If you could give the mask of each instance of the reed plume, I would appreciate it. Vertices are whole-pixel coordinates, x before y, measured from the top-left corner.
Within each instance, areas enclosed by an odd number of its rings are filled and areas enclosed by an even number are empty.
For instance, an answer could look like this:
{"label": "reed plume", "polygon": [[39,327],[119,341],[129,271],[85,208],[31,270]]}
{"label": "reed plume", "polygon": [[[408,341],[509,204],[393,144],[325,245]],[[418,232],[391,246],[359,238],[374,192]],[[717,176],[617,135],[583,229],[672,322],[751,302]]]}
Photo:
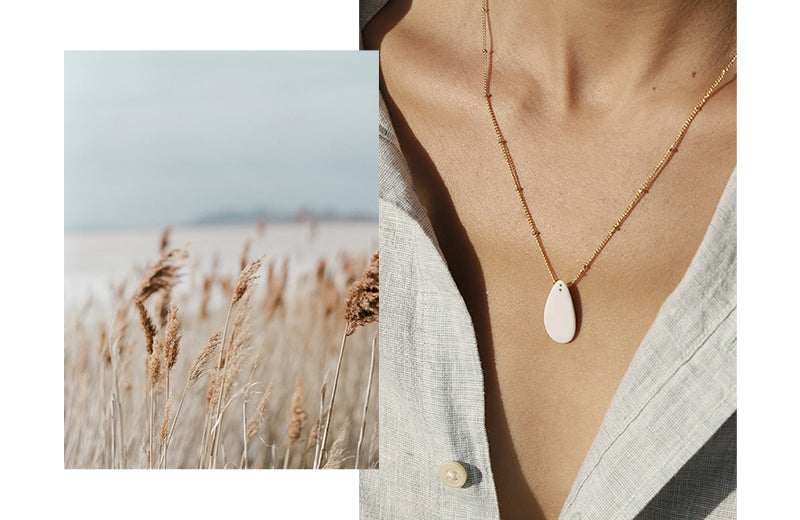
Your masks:
{"label": "reed plume", "polygon": [[[149,431],[147,459],[147,468],[152,467],[153,457],[153,426],[155,410],[155,400],[154,393],[155,387],[164,373],[164,349],[169,347],[156,340],[157,330],[145,306],[146,300],[155,293],[162,292],[162,297],[159,306],[159,314],[163,328],[168,318],[169,313],[166,309],[166,300],[179,277],[180,262],[188,256],[185,248],[175,248],[168,251],[165,246],[158,260],[148,267],[134,298],[135,306],[140,316],[140,322],[145,333],[147,356],[146,362],[147,372],[147,380],[149,389],[148,418]],[[162,246],[168,240],[162,238]]]}
{"label": "reed plume", "polygon": [[195,359],[190,369],[187,381],[187,387],[190,387],[196,383],[205,371],[209,361],[210,361],[216,352],[221,342],[222,332],[221,330],[217,330],[210,337],[208,341],[200,353]]}
{"label": "reed plume", "polygon": [[284,469],[288,467],[290,457],[292,448],[299,440],[301,436],[307,413],[303,407],[303,399],[302,376],[298,376],[293,397],[287,425],[288,432],[287,436],[288,442],[284,463]]}
{"label": "reed plume", "polygon": [[141,298],[137,296],[134,300],[135,306],[138,312],[140,319],[140,323],[145,335],[145,346],[148,356],[153,354],[154,348],[154,342],[157,332],[157,330]]}
{"label": "reed plume", "polygon": [[102,360],[107,367],[111,367],[111,356],[110,349],[108,343],[107,330],[105,322],[101,322],[99,326],[100,326],[99,338],[99,344],[98,351]]}
{"label": "reed plume", "polygon": [[267,295],[264,301],[264,307],[267,321],[271,321],[277,310],[281,308],[284,304],[284,293],[286,288],[288,277],[288,259],[284,259],[280,278],[275,272],[275,262],[271,261],[268,266],[267,281]]}
{"label": "reed plume", "polygon": [[172,230],[171,226],[166,226],[163,230],[159,242],[159,253],[162,254],[167,250],[169,246],[169,242],[171,231]]}
{"label": "reed plume", "polygon": [[304,452],[309,452],[316,447],[317,442],[319,438],[319,430],[321,423],[320,419],[317,419],[311,428]]}
{"label": "reed plume", "polygon": [[159,259],[148,267],[142,282],[139,287],[136,294],[136,298],[146,301],[152,295],[161,290],[168,292],[170,291],[178,279],[180,266],[179,262],[186,258],[188,254],[184,248],[175,248],[170,250],[163,252]]}
{"label": "reed plume", "polygon": [[316,278],[318,285],[322,285],[326,278],[326,260],[323,258],[318,261],[316,273]]}
{"label": "reed plume", "polygon": [[169,427],[169,419],[171,400],[171,395],[170,374],[176,364],[179,351],[179,345],[182,335],[179,331],[180,323],[177,313],[177,305],[171,304],[169,310],[167,324],[167,328],[163,342],[163,365],[162,370],[164,374],[165,382],[165,404],[164,417],[162,421],[160,446],[162,447],[161,465],[165,465],[166,461],[168,445],[165,443],[168,437]]}
{"label": "reed plume", "polygon": [[233,291],[233,285],[231,277],[227,276],[219,276],[220,287],[221,291],[225,298],[229,298]]}
{"label": "reed plume", "polygon": [[168,438],[169,430],[170,408],[170,404],[168,401],[165,405],[164,415],[163,416],[160,431],[160,445],[162,448],[162,453],[164,454],[162,458],[164,461],[166,458],[166,442]]}
{"label": "reed plume", "polygon": [[154,388],[161,380],[163,373],[163,341],[156,339],[153,350],[147,357],[148,383],[149,387]]}
{"label": "reed plume", "polygon": [[200,309],[200,319],[206,319],[208,316],[208,306],[210,298],[211,291],[214,279],[213,276],[204,276],[202,284],[202,293]]}
{"label": "reed plume", "polygon": [[302,376],[298,376],[292,401],[291,409],[288,422],[288,437],[290,444],[296,443],[300,438],[306,417],[307,413],[303,407],[303,395]]}
{"label": "reed plume", "polygon": [[180,322],[177,315],[177,306],[173,303],[169,309],[167,328],[164,344],[164,356],[167,370],[171,371],[175,366],[179,352],[179,344],[183,335],[179,332]]}
{"label": "reed plume", "polygon": [[345,318],[348,324],[345,334],[349,336],[359,327],[378,320],[379,310],[379,252],[375,251],[369,265],[362,275],[361,280],[351,286],[345,306]]}
{"label": "reed plume", "polygon": [[206,395],[206,406],[207,412],[210,416],[216,409],[219,398],[221,385],[222,385],[221,375],[222,369],[217,370],[216,368],[213,368],[209,376],[209,380]]}
{"label": "reed plume", "polygon": [[252,261],[242,269],[233,292],[232,304],[236,304],[241,299],[252,285],[258,276],[257,274],[263,261],[263,254],[261,257],[257,258]]}
{"label": "reed plume", "polygon": [[249,441],[253,437],[260,427],[263,421],[265,412],[268,405],[273,386],[271,382],[267,387],[259,403],[255,413],[248,422],[246,437]]}
{"label": "reed plume", "polygon": [[349,418],[345,423],[344,427],[341,431],[339,437],[334,442],[332,446],[326,462],[322,469],[341,469],[347,459],[346,440],[346,433],[349,428]]}

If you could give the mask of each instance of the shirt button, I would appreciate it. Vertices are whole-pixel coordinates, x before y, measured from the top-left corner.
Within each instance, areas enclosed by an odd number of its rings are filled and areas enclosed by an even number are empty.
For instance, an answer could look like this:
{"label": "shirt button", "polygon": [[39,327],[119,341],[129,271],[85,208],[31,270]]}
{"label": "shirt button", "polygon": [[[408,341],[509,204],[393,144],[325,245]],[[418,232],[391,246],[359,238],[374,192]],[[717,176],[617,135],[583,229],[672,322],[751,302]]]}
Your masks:
{"label": "shirt button", "polygon": [[447,486],[453,488],[460,488],[466,483],[467,477],[467,473],[464,467],[459,463],[455,461],[446,461],[439,466],[438,474],[441,481]]}

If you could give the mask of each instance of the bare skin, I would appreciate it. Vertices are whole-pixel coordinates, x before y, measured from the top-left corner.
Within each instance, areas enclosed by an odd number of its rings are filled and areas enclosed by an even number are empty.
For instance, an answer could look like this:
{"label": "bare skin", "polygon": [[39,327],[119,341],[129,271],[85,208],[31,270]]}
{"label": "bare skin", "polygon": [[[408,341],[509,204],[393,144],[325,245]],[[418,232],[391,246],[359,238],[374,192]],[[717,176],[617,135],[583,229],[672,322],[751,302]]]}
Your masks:
{"label": "bare skin", "polygon": [[[381,51],[381,87],[419,195],[429,215],[447,261],[474,321],[485,376],[487,424],[493,473],[503,519],[557,519],[623,375],[664,300],[676,288],[698,248],[736,162],[735,68],[695,121],[678,151],[651,191],[599,257],[572,295],[578,301],[580,325],[576,339],[568,345],[555,344],[545,333],[541,316],[552,283],[534,242],[495,137],[482,96],[481,1],[391,1],[364,30],[365,47]],[[735,2],[572,1],[508,1],[490,3],[494,71],[492,89],[495,108],[548,254],[559,278],[571,280],[671,143],[687,116],[735,51]]]}

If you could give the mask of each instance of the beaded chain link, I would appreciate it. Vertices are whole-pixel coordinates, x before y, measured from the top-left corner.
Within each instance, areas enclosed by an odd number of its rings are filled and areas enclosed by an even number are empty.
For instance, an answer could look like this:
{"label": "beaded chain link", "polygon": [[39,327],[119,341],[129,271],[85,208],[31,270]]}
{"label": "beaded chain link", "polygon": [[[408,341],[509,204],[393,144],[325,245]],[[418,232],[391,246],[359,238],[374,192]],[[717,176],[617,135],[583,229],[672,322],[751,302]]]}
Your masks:
{"label": "beaded chain link", "polygon": [[[674,154],[696,116],[714,93],[738,58],[735,54],[716,78],[700,101],[695,106],[666,152],[637,191],[633,198],[586,262],[572,280],[566,283],[570,287],[576,284],[582,279],[597,257],[626,220],[651,187],[661,172]],[[505,139],[498,122],[491,99],[490,83],[491,69],[491,52],[487,43],[488,37],[489,17],[488,0],[483,0],[482,10],[483,16],[483,25],[484,85],[484,95],[487,107],[501,150],[514,182],[515,188],[531,231],[554,284],[558,279],[544,248],[541,236],[533,218],[524,194],[516,168]]]}

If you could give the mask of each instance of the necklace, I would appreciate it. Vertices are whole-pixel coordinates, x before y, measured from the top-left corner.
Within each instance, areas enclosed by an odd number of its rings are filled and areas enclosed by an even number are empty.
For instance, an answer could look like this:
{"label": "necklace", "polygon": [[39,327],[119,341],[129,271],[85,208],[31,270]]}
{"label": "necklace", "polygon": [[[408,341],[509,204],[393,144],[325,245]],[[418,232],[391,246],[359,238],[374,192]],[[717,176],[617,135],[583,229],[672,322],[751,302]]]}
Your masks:
{"label": "necklace", "polygon": [[714,93],[738,58],[735,54],[722,70],[702,98],[695,106],[666,152],[639,188],[622,213],[572,280],[567,282],[557,277],[544,247],[541,235],[536,225],[523,192],[517,171],[494,111],[490,88],[491,66],[491,51],[487,45],[488,25],[488,0],[482,0],[483,21],[484,95],[488,111],[504,158],[512,177],[517,194],[531,231],[553,283],[545,305],[544,314],[544,325],[549,336],[558,343],[568,343],[575,337],[576,321],[574,307],[569,290],[583,278],[597,257],[620,228],[651,187],[661,172],[674,154],[692,122],[707,101]]}

